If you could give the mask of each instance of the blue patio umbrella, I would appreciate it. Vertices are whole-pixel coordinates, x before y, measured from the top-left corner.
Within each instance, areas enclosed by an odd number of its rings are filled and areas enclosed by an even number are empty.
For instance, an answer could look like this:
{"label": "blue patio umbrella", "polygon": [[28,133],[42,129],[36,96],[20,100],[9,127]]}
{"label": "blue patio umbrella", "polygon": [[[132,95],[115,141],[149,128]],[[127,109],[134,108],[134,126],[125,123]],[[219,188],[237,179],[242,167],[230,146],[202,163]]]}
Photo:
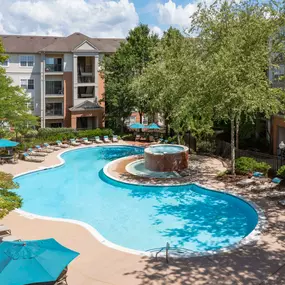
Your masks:
{"label": "blue patio umbrella", "polygon": [[129,126],[131,129],[142,129],[146,128],[145,125],[144,125],[140,123],[135,123]]}
{"label": "blue patio umbrella", "polygon": [[80,254],[63,246],[53,239],[47,239],[45,240],[10,242],[2,242],[0,245],[0,284],[11,285],[19,285],[35,283],[48,282],[56,281],[60,274],[71,261]]}
{"label": "blue patio umbrella", "polygon": [[0,148],[5,148],[18,146],[17,145],[20,143],[12,141],[4,139],[0,139]]}
{"label": "blue patio umbrella", "polygon": [[148,128],[146,129],[155,130],[159,130],[160,128],[156,123],[152,123],[146,127]]}

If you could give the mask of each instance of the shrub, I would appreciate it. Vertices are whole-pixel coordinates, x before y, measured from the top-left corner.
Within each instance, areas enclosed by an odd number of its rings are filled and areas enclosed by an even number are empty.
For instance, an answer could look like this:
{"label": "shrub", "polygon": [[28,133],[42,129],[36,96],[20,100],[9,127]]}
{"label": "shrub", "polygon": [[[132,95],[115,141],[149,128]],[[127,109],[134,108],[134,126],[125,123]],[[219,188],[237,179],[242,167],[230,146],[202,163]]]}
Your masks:
{"label": "shrub", "polygon": [[63,135],[71,135],[75,136],[77,133],[77,131],[71,128],[40,128],[38,131],[38,137],[41,138],[47,138],[52,136]]}
{"label": "shrub", "polygon": [[271,167],[270,165],[264,162],[258,162],[254,159],[249,157],[241,157],[237,159],[236,160],[236,172],[239,174],[247,174],[250,172],[258,171],[261,172],[266,175]]}
{"label": "shrub", "polygon": [[130,141],[134,139],[134,135],[132,134],[126,134],[121,136],[122,140],[126,141]]}
{"label": "shrub", "polygon": [[207,153],[215,153],[216,148],[216,144],[215,143],[210,141],[206,141],[198,140],[197,143],[196,148],[197,146],[197,150],[198,152]]}
{"label": "shrub", "polygon": [[101,129],[97,128],[97,129],[90,130],[86,130],[78,131],[77,136],[78,137],[82,138],[83,137],[87,137],[89,138],[97,136],[101,137],[104,136],[111,136],[113,135],[113,131],[110,129]]}
{"label": "shrub", "polygon": [[282,166],[278,169],[277,174],[279,177],[285,178],[285,165]]}
{"label": "shrub", "polygon": [[25,138],[34,138],[38,136],[38,131],[36,130],[30,130],[26,133]]}

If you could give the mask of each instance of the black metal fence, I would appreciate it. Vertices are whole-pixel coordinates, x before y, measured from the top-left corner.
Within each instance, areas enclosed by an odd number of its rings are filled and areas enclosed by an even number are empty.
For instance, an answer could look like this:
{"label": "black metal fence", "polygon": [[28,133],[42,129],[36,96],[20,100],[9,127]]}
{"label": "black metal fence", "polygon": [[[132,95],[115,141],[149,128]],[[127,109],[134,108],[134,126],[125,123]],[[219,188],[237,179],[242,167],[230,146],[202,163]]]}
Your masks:
{"label": "black metal fence", "polygon": [[[255,159],[260,162],[264,162],[272,166],[272,170],[277,171],[279,167],[285,164],[285,161],[282,155],[272,155],[264,153],[253,151],[246,150],[236,149],[236,158],[243,157],[250,157]],[[215,150],[215,154],[221,156],[225,158],[230,158],[231,156],[231,144],[225,141],[217,140],[215,142],[216,147]]]}

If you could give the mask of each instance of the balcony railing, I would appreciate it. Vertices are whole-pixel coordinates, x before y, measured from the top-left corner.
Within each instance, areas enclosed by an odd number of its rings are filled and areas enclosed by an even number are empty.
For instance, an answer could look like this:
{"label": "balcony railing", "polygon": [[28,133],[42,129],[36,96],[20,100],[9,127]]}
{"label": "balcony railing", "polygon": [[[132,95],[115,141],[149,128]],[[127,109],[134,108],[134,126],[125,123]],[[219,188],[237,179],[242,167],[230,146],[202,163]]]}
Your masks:
{"label": "balcony railing", "polygon": [[78,72],[81,73],[92,73],[92,65],[79,65],[78,68]]}
{"label": "balcony railing", "polygon": [[78,83],[95,83],[95,77],[93,76],[78,76]]}
{"label": "balcony railing", "polygon": [[54,95],[63,96],[64,94],[64,90],[61,88],[46,88],[46,95]]}
{"label": "balcony railing", "polygon": [[63,71],[62,66],[62,64],[46,64],[45,69],[46,72],[61,72]]}
{"label": "balcony railing", "polygon": [[63,116],[63,111],[59,109],[49,109],[51,110],[46,110],[46,116]]}
{"label": "balcony railing", "polygon": [[94,96],[94,94],[92,93],[80,93],[82,94],[78,94],[78,98],[93,98]]}

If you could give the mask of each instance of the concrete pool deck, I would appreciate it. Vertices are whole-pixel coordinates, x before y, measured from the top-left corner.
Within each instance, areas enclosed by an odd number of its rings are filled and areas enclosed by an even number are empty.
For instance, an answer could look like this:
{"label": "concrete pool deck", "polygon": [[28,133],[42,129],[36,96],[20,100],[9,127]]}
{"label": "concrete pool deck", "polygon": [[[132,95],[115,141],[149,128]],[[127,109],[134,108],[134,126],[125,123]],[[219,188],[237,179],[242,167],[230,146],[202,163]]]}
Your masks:
{"label": "concrete pool deck", "polygon": [[[240,195],[254,202],[264,210],[269,224],[257,243],[244,246],[231,252],[207,257],[195,257],[187,259],[170,259],[170,265],[166,264],[164,259],[156,260],[152,258],[143,257],[122,252],[105,246],[94,238],[89,231],[79,225],[38,219],[30,219],[13,211],[0,222],[11,228],[13,234],[22,239],[37,239],[53,237],[65,246],[80,252],[80,256],[70,264],[68,275],[68,285],[101,285],[105,284],[120,285],[157,285],[180,284],[191,285],[210,284],[214,285],[219,284],[255,284],[278,285],[285,284],[285,208],[280,208],[275,201],[270,200],[265,197],[265,193],[252,193],[245,188],[240,189],[216,180],[214,176],[207,173],[207,169],[203,172],[203,181],[197,182],[217,188],[227,188],[231,193]],[[21,161],[16,165],[9,164],[1,165],[0,170],[16,175],[25,172],[51,166],[60,162],[56,156],[65,150],[61,150],[48,155],[43,163],[36,163]],[[203,160],[218,168],[219,159],[203,158]],[[193,176],[191,180],[201,178],[201,174]]]}

